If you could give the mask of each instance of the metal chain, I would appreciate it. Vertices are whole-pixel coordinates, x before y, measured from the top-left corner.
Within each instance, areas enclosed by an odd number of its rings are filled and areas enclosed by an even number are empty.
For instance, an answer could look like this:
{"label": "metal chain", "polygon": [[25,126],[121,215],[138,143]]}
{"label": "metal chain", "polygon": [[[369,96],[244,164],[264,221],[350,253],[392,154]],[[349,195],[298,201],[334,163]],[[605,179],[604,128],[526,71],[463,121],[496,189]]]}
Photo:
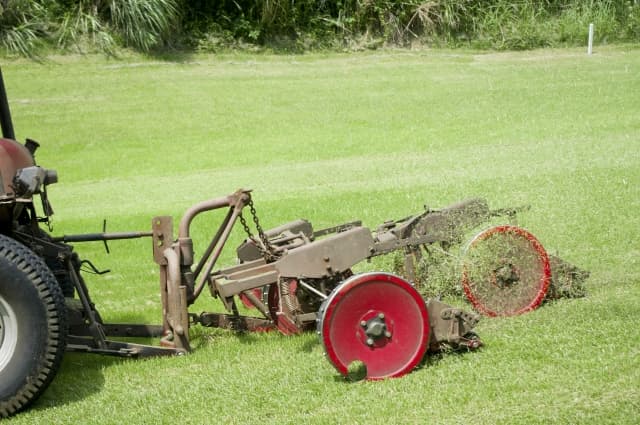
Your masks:
{"label": "metal chain", "polygon": [[239,218],[245,232],[250,240],[259,247],[259,244],[253,235],[249,227],[246,222],[245,218],[243,217],[242,213],[240,213]]}
{"label": "metal chain", "polygon": [[242,213],[239,216],[240,221],[248,237],[258,248],[262,252],[263,256],[267,262],[277,259],[274,247],[271,244],[268,238],[264,232],[259,222],[256,210],[254,206],[253,200],[249,200],[248,206],[249,206],[251,215],[260,239],[260,243],[252,233]]}

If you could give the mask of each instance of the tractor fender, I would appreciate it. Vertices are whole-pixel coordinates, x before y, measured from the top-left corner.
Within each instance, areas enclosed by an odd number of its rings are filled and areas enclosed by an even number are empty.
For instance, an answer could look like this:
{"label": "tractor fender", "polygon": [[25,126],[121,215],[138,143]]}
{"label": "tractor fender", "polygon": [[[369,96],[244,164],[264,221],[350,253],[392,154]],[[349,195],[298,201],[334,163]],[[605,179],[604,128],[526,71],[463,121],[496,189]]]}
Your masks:
{"label": "tractor fender", "polygon": [[0,138],[0,182],[2,192],[0,195],[9,195],[13,194],[12,182],[14,177],[19,169],[35,166],[35,162],[31,153],[25,146],[13,140],[4,138]]}

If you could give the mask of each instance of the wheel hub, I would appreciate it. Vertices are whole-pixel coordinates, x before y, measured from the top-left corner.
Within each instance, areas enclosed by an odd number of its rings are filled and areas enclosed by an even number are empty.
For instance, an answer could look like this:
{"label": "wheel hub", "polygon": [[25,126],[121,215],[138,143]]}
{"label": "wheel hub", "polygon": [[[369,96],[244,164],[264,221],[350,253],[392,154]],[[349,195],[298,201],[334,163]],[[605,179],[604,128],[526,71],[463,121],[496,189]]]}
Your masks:
{"label": "wheel hub", "polygon": [[0,370],[4,369],[12,357],[17,343],[17,320],[15,314],[11,308],[0,294]]}
{"label": "wheel hub", "polygon": [[369,311],[360,321],[360,329],[358,331],[360,338],[367,346],[374,348],[385,346],[392,336],[392,324],[386,320],[385,314],[381,312]]}
{"label": "wheel hub", "polygon": [[520,279],[520,274],[516,266],[510,262],[506,261],[501,265],[493,271],[493,284],[501,288],[506,288],[511,286],[517,283]]}

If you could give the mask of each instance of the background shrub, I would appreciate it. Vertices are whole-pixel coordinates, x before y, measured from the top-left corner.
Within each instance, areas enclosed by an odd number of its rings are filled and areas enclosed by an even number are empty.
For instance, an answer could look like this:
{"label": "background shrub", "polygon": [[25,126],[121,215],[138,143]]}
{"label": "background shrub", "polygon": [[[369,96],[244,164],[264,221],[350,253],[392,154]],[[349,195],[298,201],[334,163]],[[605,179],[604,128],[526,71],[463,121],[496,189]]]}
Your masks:
{"label": "background shrub", "polygon": [[408,46],[415,44],[456,47],[463,46],[487,49],[508,50],[555,46],[571,46],[584,44],[589,23],[595,23],[597,42],[640,41],[640,2],[636,0],[521,0],[516,2],[501,0],[405,0],[400,2],[388,0],[236,0],[232,1],[178,0],[0,0],[0,45],[9,52],[32,57],[42,47],[81,50],[100,50],[110,53],[121,47],[131,48],[145,52],[175,47],[206,51],[249,45],[264,48],[299,50],[314,48],[374,48],[385,45]]}

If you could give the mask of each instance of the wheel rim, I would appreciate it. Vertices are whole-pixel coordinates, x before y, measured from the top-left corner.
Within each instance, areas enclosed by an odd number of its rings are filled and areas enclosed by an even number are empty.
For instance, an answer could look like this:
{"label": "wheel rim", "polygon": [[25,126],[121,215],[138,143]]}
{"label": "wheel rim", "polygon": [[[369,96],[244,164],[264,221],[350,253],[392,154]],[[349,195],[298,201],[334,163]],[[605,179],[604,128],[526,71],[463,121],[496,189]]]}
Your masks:
{"label": "wheel rim", "polygon": [[14,312],[4,298],[0,294],[0,370],[4,369],[11,359],[15,350],[17,342],[17,319]]}
{"label": "wheel rim", "polygon": [[320,336],[329,359],[340,373],[347,376],[351,365],[361,362],[366,368],[366,379],[373,380],[401,376],[411,371],[422,359],[428,346],[430,326],[428,314],[424,301],[418,293],[409,283],[394,275],[383,273],[369,273],[352,277],[336,288],[322,306],[318,325]]}
{"label": "wheel rim", "polygon": [[476,235],[469,243],[465,249],[462,284],[466,296],[478,311],[489,316],[509,316],[521,314],[537,308],[543,300],[548,289],[551,277],[551,271],[548,255],[538,240],[529,232],[516,226],[505,225],[492,227]]}

